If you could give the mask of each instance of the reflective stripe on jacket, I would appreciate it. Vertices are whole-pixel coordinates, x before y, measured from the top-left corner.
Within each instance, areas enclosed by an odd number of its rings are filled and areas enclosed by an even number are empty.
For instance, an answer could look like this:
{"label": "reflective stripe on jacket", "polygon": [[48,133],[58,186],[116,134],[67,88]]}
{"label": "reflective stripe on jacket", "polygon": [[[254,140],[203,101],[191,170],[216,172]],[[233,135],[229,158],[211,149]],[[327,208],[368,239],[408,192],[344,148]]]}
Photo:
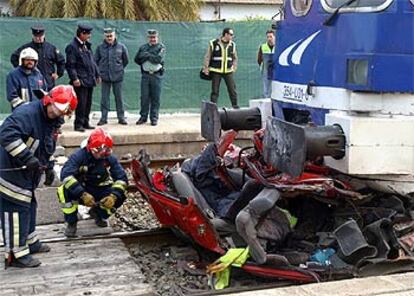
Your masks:
{"label": "reflective stripe on jacket", "polygon": [[220,73],[229,73],[233,72],[233,59],[235,55],[236,46],[234,42],[230,41],[227,46],[218,40],[220,39],[210,40],[211,56],[209,67],[209,71]]}
{"label": "reflective stripe on jacket", "polygon": [[33,156],[39,159],[41,165],[46,166],[50,166],[50,157],[54,153],[56,142],[53,135],[59,119],[52,120],[48,118],[42,100],[38,100],[27,104],[24,104],[15,110],[10,116],[6,118],[0,128],[0,168],[5,170],[0,170],[0,190],[10,201],[29,207],[34,190],[38,185],[41,175],[41,170],[29,171],[23,168],[27,161]]}

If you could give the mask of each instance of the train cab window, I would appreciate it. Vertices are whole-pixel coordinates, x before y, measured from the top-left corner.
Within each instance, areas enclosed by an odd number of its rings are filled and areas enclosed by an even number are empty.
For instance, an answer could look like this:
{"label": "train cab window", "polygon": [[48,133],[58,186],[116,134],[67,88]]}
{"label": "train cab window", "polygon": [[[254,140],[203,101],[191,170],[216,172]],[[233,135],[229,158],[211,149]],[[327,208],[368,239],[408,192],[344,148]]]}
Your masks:
{"label": "train cab window", "polygon": [[[387,8],[394,0],[358,0],[351,3],[351,4],[340,9],[340,12],[376,12],[381,11]],[[332,13],[339,7],[350,1],[348,0],[320,0],[323,7],[327,12]]]}
{"label": "train cab window", "polygon": [[292,11],[295,16],[303,16],[307,14],[310,9],[312,4],[312,0],[291,0],[291,7]]}

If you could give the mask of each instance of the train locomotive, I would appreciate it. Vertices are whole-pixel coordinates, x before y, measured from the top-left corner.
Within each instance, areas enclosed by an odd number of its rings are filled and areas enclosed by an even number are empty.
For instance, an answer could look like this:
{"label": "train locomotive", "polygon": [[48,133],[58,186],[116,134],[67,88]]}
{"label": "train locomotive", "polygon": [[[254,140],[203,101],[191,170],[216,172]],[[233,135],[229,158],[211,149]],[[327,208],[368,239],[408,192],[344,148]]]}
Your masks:
{"label": "train locomotive", "polygon": [[326,164],[346,174],[359,177],[375,189],[405,195],[414,192],[414,160],[413,156],[414,142],[412,136],[414,129],[414,2],[402,0],[355,1],[345,0],[323,0],[315,1],[291,0],[284,3],[284,19],[276,23],[277,46],[275,55],[272,88],[272,110],[275,117],[296,123],[301,123],[308,120],[317,125],[339,125],[345,134],[346,142],[344,158],[337,159],[325,157]]}
{"label": "train locomotive", "polygon": [[[274,23],[276,34],[276,50],[273,58],[272,83],[272,97],[258,108],[220,109],[213,103],[203,102],[201,133],[211,143],[198,156],[177,166],[154,172],[149,169],[149,157],[143,150],[132,163],[131,170],[138,189],[151,205],[161,224],[171,227],[196,245],[221,255],[234,248],[249,247],[250,259],[237,267],[256,275],[305,283],[336,278],[377,275],[413,270],[414,266],[414,33],[414,0],[285,0],[280,13],[281,19]],[[238,147],[234,142],[239,130],[254,130],[250,146]],[[210,178],[210,191],[205,191],[205,180]]]}

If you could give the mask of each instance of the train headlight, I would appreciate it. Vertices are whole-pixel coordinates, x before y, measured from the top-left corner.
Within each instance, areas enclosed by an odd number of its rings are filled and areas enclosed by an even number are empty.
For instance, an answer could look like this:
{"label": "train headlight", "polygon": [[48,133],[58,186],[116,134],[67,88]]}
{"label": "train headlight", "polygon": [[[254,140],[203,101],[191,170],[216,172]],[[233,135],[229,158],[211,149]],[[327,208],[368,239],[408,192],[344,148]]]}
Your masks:
{"label": "train headlight", "polygon": [[368,82],[368,60],[362,59],[348,59],[347,66],[347,83],[351,84],[358,85],[366,86]]}

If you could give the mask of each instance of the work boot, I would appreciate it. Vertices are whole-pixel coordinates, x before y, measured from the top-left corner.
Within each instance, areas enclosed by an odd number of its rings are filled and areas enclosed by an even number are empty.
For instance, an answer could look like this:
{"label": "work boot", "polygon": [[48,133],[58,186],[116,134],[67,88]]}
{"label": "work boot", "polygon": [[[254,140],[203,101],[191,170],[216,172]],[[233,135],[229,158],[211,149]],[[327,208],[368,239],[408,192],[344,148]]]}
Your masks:
{"label": "work boot", "polygon": [[101,126],[107,124],[107,120],[101,120],[103,119],[99,120],[100,121],[96,124],[99,126]]}
{"label": "work boot", "polygon": [[43,253],[50,252],[51,249],[47,244],[38,242],[33,246],[29,245],[30,253],[30,254]]}
{"label": "work boot", "polygon": [[121,119],[117,122],[122,125],[127,125],[128,124],[126,120],[125,119]]}
{"label": "work boot", "polygon": [[89,123],[86,124],[82,127],[85,129],[91,129],[89,130],[95,129],[95,127],[90,125]]}
{"label": "work boot", "polygon": [[156,126],[157,125],[157,121],[156,120],[152,120],[154,121],[151,121],[151,126]]}
{"label": "work boot", "polygon": [[25,255],[25,256],[18,258],[14,258],[11,262],[9,266],[21,268],[32,268],[37,267],[41,265],[41,262],[37,259],[33,257],[30,255]]}
{"label": "work boot", "polygon": [[139,125],[143,124],[147,122],[147,119],[146,119],[142,117],[135,123],[138,125]]}
{"label": "work boot", "polygon": [[77,226],[77,222],[73,222],[75,223],[68,223],[67,222],[66,227],[64,232],[65,236],[70,238],[72,237],[76,237]]}
{"label": "work boot", "polygon": [[74,130],[80,132],[85,132],[85,129],[83,127],[79,126],[75,127],[74,126]]}
{"label": "work boot", "polygon": [[108,223],[100,217],[97,211],[97,209],[98,208],[94,207],[89,210],[89,215],[95,220],[95,224],[99,227],[107,227],[108,225]]}

